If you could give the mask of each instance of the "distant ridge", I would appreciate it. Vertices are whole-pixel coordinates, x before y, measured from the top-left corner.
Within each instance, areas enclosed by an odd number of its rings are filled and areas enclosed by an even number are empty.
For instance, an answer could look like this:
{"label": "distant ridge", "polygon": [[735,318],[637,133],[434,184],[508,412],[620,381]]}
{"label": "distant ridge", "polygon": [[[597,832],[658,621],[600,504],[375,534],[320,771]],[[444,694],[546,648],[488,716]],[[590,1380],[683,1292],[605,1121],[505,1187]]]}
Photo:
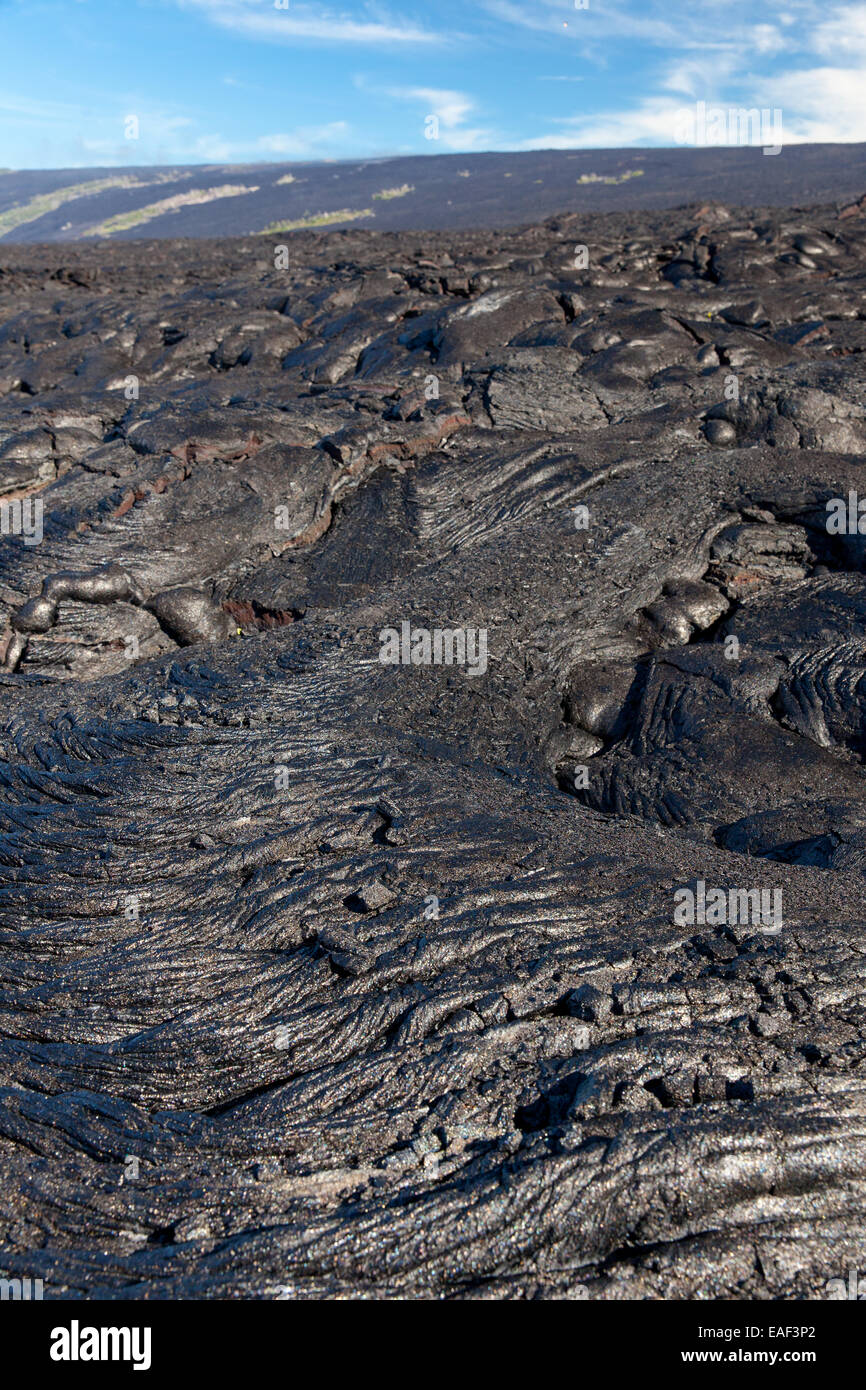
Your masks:
{"label": "distant ridge", "polygon": [[790,145],[773,157],[754,147],[666,149],[567,150],[399,157],[364,161],[139,167],[0,172],[0,242],[52,242],[107,237],[118,239],[232,236],[356,224],[383,231],[513,226],[564,212],[660,209],[709,200],[744,206],[810,205],[856,198],[866,189],[866,144]]}

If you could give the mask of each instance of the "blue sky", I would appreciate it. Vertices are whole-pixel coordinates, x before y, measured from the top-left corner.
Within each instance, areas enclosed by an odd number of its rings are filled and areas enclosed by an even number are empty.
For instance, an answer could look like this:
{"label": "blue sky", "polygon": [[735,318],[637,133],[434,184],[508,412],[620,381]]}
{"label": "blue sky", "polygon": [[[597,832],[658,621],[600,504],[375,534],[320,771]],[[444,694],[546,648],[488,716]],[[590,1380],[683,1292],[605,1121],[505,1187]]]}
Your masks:
{"label": "blue sky", "polygon": [[[0,0],[0,166],[16,168],[305,160],[462,151],[676,145],[682,111],[698,102],[782,109],[785,142],[866,140],[866,5],[783,0],[409,0],[399,5],[345,0],[332,4],[285,0]],[[425,139],[425,119],[438,117],[438,140]],[[138,139],[125,138],[125,120],[137,116]]]}

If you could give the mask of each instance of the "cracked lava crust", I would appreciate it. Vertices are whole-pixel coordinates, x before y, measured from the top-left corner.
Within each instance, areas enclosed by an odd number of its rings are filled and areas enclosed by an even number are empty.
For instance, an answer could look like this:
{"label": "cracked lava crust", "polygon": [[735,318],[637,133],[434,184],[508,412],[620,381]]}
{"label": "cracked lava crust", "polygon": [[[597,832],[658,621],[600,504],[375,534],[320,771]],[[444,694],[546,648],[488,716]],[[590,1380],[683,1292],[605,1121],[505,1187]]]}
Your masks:
{"label": "cracked lava crust", "polygon": [[[565,216],[508,233],[315,233],[293,237],[288,271],[262,240],[4,247],[0,276],[0,485],[3,489],[0,863],[2,1275],[43,1278],[46,1297],[815,1298],[862,1255],[866,1206],[866,776],[866,537],[827,531],[827,501],[866,493],[866,201],[844,207]],[[673,894],[695,882],[783,892],[784,926],[677,924]],[[487,670],[379,662],[380,631],[402,626],[486,631]],[[11,524],[41,502],[41,540]]]}

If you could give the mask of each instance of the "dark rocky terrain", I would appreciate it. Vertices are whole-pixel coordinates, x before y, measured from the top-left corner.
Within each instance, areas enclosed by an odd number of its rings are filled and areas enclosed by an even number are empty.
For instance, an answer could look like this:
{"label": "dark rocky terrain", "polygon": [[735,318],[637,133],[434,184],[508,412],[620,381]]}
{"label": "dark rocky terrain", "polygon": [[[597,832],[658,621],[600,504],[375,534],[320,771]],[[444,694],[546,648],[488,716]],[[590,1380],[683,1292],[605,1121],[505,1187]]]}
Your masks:
{"label": "dark rocky terrain", "polygon": [[854,199],[866,186],[866,143],[785,146],[778,155],[765,156],[760,146],[654,148],[438,154],[432,141],[429,155],[355,161],[8,171],[0,174],[0,241],[69,241],[92,236],[124,241],[149,237],[226,237],[260,233],[276,224],[353,223],[376,231],[514,226],[558,213],[670,208],[696,201],[787,206]]}
{"label": "dark rocky terrain", "polygon": [[[274,239],[8,246],[0,259],[0,459],[10,532],[17,501],[44,503],[44,536],[3,535],[2,814],[2,1275],[44,1278],[46,1297],[817,1298],[861,1258],[866,1227],[866,776],[866,581],[863,536],[828,532],[827,501],[866,491],[866,202],[789,210],[721,208],[561,217],[516,231],[388,234],[359,230],[293,236],[287,270],[275,269]],[[783,893],[784,925],[679,923],[675,893],[696,883]],[[402,627],[485,631],[487,667],[382,664],[380,633]]]}

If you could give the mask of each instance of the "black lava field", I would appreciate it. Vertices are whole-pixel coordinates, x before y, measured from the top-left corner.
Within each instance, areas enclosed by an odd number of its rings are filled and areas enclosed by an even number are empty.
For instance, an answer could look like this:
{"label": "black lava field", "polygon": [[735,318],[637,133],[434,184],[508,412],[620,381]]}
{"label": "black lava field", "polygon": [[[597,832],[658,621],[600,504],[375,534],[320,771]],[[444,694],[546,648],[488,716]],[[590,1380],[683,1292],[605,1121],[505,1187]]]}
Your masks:
{"label": "black lava field", "polygon": [[[866,1233],[866,543],[858,499],[866,496],[866,198],[785,195],[782,161],[750,152],[757,182],[745,208],[709,195],[671,212],[642,202],[645,175],[613,186],[619,205],[503,229],[377,230],[377,223],[208,240],[171,213],[150,240],[4,241],[0,255],[0,673],[1,1276],[42,1278],[50,1298],[814,1299],[859,1256]],[[771,921],[750,912],[762,895],[783,908]]]}

